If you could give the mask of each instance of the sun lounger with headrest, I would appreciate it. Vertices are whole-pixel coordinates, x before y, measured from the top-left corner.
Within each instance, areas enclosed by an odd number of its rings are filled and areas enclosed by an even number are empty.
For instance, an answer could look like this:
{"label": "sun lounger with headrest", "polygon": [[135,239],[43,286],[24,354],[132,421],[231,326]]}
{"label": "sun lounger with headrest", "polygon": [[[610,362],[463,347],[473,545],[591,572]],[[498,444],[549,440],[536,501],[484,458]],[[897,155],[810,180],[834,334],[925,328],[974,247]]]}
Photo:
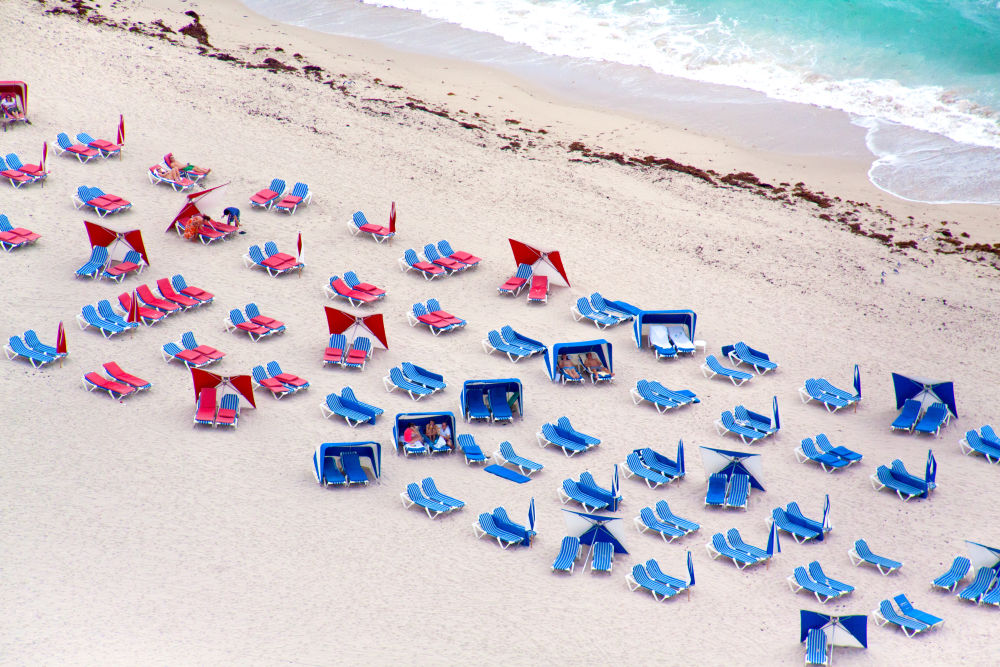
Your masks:
{"label": "sun lounger with headrest", "polygon": [[351,343],[350,347],[346,352],[342,365],[346,368],[353,368],[364,369],[368,359],[371,355],[371,340],[364,336],[357,336]]}
{"label": "sun lounger with headrest", "polygon": [[940,429],[948,423],[950,415],[947,406],[943,403],[937,402],[930,405],[925,412],[923,416],[913,428],[913,432],[937,435],[940,433]]}
{"label": "sun lounger with headrest", "polygon": [[84,387],[91,391],[98,389],[106,392],[112,398],[119,400],[135,392],[135,388],[112,380],[107,379],[94,372],[89,372],[83,376],[83,381]]}
{"label": "sun lounger with headrest", "polygon": [[725,536],[721,533],[715,533],[712,537],[710,542],[706,544],[707,551],[714,561],[720,557],[729,558],[738,569],[744,569],[751,565],[761,562],[758,558],[748,553],[733,548],[726,540]]}
{"label": "sun lounger with headrest", "polygon": [[591,568],[591,572],[611,572],[613,567],[613,561],[614,551],[611,542],[597,542],[593,544],[593,550]]}
{"label": "sun lounger with headrest", "polygon": [[467,252],[454,250],[447,240],[441,240],[437,245],[437,250],[445,257],[464,263],[469,267],[473,267],[479,264],[482,260],[478,257]]}
{"label": "sun lounger with headrest", "polygon": [[974,453],[978,453],[984,456],[989,463],[1000,463],[1000,446],[996,445],[982,437],[980,433],[975,430],[968,430],[964,438],[960,442],[960,446],[963,454],[968,455]]}
{"label": "sun lounger with headrest", "polygon": [[745,342],[740,341],[731,346],[725,346],[722,351],[737,366],[746,363],[754,368],[757,373],[762,375],[771,370],[775,370],[778,366],[775,362],[771,361],[768,355],[764,353],[749,347]]}
{"label": "sun lounger with headrest", "polygon": [[633,521],[636,528],[640,533],[651,531],[659,534],[665,542],[670,542],[679,537],[683,537],[687,533],[673,525],[659,520],[650,507],[645,507],[640,510],[640,514]]}
{"label": "sun lounger with headrest", "polygon": [[527,300],[529,303],[534,302],[546,303],[549,289],[549,285],[548,276],[536,274],[532,276]]}
{"label": "sun lounger with headrest", "polygon": [[402,370],[398,367],[394,367],[389,370],[389,375],[382,379],[387,392],[391,393],[397,389],[399,389],[406,392],[412,400],[418,400],[423,397],[431,394],[434,392],[423,385],[412,382],[406,379],[403,375]]}
{"label": "sun lounger with headrest", "polygon": [[841,592],[823,583],[812,580],[804,567],[795,567],[794,573],[787,580],[793,592],[797,592],[804,590],[815,595],[817,601],[824,604],[830,600],[842,596]]}
{"label": "sun lounger with headrest", "polygon": [[891,491],[895,491],[902,500],[907,501],[913,498],[926,495],[927,491],[926,487],[920,488],[914,486],[896,478],[891,469],[885,466],[879,466],[875,474],[870,477],[873,488],[878,491],[888,487]]}
{"label": "sun lounger with headrest", "polygon": [[872,612],[873,618],[876,624],[883,626],[887,624],[897,625],[904,632],[905,636],[911,637],[918,633],[928,629],[930,626],[922,621],[897,613],[889,600],[882,600],[878,609]]}
{"label": "sun lounger with headrest", "polygon": [[504,325],[500,330],[502,338],[508,343],[532,350],[532,354],[544,353],[548,348],[540,342],[530,338],[525,337],[514,330],[508,325]]}
{"label": "sun lounger with headrest", "polygon": [[604,315],[595,311],[590,302],[586,297],[581,297],[577,299],[576,304],[570,307],[570,309],[575,321],[579,321],[584,318],[589,320],[599,329],[601,329],[618,324],[621,320],[615,317]]}
{"label": "sun lounger with headrest", "polygon": [[787,513],[785,509],[779,507],[772,510],[771,521],[776,525],[779,530],[789,533],[798,544],[819,537],[820,531],[792,520]]}
{"label": "sun lounger with headrest", "polygon": [[110,301],[103,299],[97,303],[97,311],[101,318],[116,325],[124,330],[134,329],[138,327],[140,323],[134,322],[129,322],[119,314],[115,312],[111,305]]}
{"label": "sun lounger with headrest", "polygon": [[[522,474],[529,476],[538,471],[542,470],[545,466],[517,454],[509,441],[500,441],[498,452],[495,452],[494,457],[500,465],[508,464],[517,467]],[[460,440],[463,437],[459,436]]]}
{"label": "sun lounger with headrest", "polygon": [[913,399],[906,399],[898,416],[890,425],[890,430],[901,430],[912,431],[918,420],[922,409],[921,403]]}
{"label": "sun lounger with headrest", "polygon": [[800,446],[794,450],[794,454],[800,463],[810,460],[819,464],[825,472],[831,473],[835,470],[849,465],[848,461],[832,454],[826,454],[819,451],[811,438],[804,438],[801,442]]}
{"label": "sun lounger with headrest", "polygon": [[855,541],[853,548],[848,553],[850,559],[853,565],[858,566],[863,563],[867,563],[875,566],[883,576],[887,575],[896,570],[902,567],[903,563],[873,553],[867,543],[864,539],[859,539]]}
{"label": "sun lounger with headrest", "polygon": [[799,388],[799,394],[803,403],[807,403],[814,400],[824,405],[829,412],[835,412],[840,409],[848,406],[849,402],[839,397],[824,391],[819,385],[816,379],[811,378],[806,380],[803,387]]}
{"label": "sun lounger with headrest", "polygon": [[825,630],[821,628],[809,628],[806,638],[806,646],[805,665],[829,665],[830,658],[827,649],[827,636]]}
{"label": "sun lounger with headrest", "polygon": [[424,247],[424,255],[427,261],[433,264],[452,272],[459,272],[471,267],[466,264],[455,259],[447,257],[442,257],[434,244],[426,244]]}
{"label": "sun lounger with headrest", "polygon": [[575,481],[571,479],[565,479],[558,490],[560,498],[564,504],[572,500],[583,506],[586,511],[594,511],[604,509],[608,507],[609,503],[605,501],[590,495],[580,488],[580,485]]}
{"label": "sun lounger with headrest", "polygon": [[590,446],[583,440],[564,433],[559,432],[554,425],[550,423],[542,424],[541,431],[535,435],[542,449],[551,444],[561,448],[566,456],[570,457],[580,452],[586,451]]}
{"label": "sun lounger with headrest", "polygon": [[948,571],[943,574],[931,582],[932,586],[942,588],[954,592],[958,584],[962,582],[968,573],[971,567],[970,560],[964,556],[958,556],[954,560]]}
{"label": "sun lounger with headrest", "polygon": [[638,453],[633,451],[627,455],[624,465],[624,471],[623,473],[626,478],[637,476],[645,482],[649,488],[656,488],[663,484],[667,484],[673,481],[673,478],[664,475],[651,469],[644,465]]}
{"label": "sun lounger with headrest", "polygon": [[445,269],[439,266],[425,260],[421,260],[413,249],[407,249],[398,261],[401,270],[405,273],[415,270],[427,280],[432,280],[439,277],[447,275]]}
{"label": "sun lounger with headrest", "polygon": [[927,624],[929,629],[939,626],[944,623],[944,619],[915,608],[905,594],[899,594],[893,598],[902,613],[907,616]]}
{"label": "sun lounger with headrest", "polygon": [[85,163],[101,155],[100,151],[95,148],[90,147],[82,143],[75,145],[66,133],[57,133],[56,142],[53,147],[58,155],[69,155],[77,158],[81,163]]}
{"label": "sun lounger with headrest", "polygon": [[289,395],[295,391],[279,381],[268,376],[263,366],[259,365],[252,368],[251,373],[254,382],[256,386],[264,388],[271,392],[272,396],[279,400],[285,396]]}
{"label": "sun lounger with headrest", "polygon": [[813,561],[808,564],[808,572],[811,578],[818,583],[825,585],[838,592],[841,596],[852,592],[856,589],[854,587],[831,578],[826,575],[818,561]]}
{"label": "sun lounger with headrest", "polygon": [[371,284],[360,281],[357,275],[354,271],[346,271],[343,276],[344,282],[352,289],[365,293],[378,299],[386,298],[386,291]]}
{"label": "sun lounger with headrest", "polygon": [[184,348],[198,353],[205,356],[214,361],[222,359],[226,354],[211,346],[200,344],[195,339],[193,332],[189,331],[181,334],[181,343]]}
{"label": "sun lounger with headrest", "polygon": [[495,538],[500,546],[505,549],[514,544],[520,544],[524,542],[525,538],[501,529],[496,525],[493,515],[489,513],[480,513],[478,523],[473,524],[474,533],[479,538],[489,535],[490,537]]}
{"label": "sun lounger with headrest", "polygon": [[311,202],[312,196],[312,192],[307,184],[300,182],[296,182],[293,187],[290,193],[285,195],[278,201],[272,204],[272,210],[279,212],[284,212],[290,214],[294,214],[299,206],[306,206]]}
{"label": "sun lounger with headrest", "polygon": [[496,330],[491,330],[488,334],[487,338],[482,341],[483,350],[488,354],[492,354],[492,352],[499,351],[507,355],[509,360],[515,363],[524,358],[531,356],[532,352],[529,350],[513,344],[505,342],[501,337],[500,332]]}
{"label": "sun lounger with headrest", "polygon": [[862,460],[863,455],[847,448],[842,446],[833,446],[826,434],[820,433],[815,437],[816,445],[820,452],[837,456],[847,461],[852,464]]}
{"label": "sun lounger with headrest", "polygon": [[752,374],[723,366],[715,356],[710,354],[706,356],[705,361],[701,367],[702,372],[705,377],[712,378],[718,376],[729,379],[734,385],[739,386],[753,378]]}
{"label": "sun lounger with headrest", "polygon": [[667,585],[652,578],[646,568],[641,564],[635,564],[632,569],[631,574],[625,577],[630,590],[635,591],[642,589],[650,593],[655,601],[661,602],[678,594],[679,589]]}
{"label": "sun lounger with headrest", "polygon": [[515,275],[507,279],[502,285],[497,288],[499,294],[517,296],[529,283],[532,277],[532,270],[531,265],[525,264],[519,264]]}
{"label": "sun lounger with headrest", "polygon": [[328,345],[324,351],[324,356],[323,360],[325,365],[342,365],[347,345],[346,337],[342,334],[331,334]]}
{"label": "sun lounger with headrest", "polygon": [[33,367],[38,368],[58,360],[58,356],[44,351],[33,349],[26,344],[19,336],[11,336],[8,340],[8,344],[4,346],[5,354],[10,361],[21,357],[27,360]]}
{"label": "sun lounger with headrest", "polygon": [[415,483],[411,483],[407,485],[406,490],[399,495],[405,508],[409,508],[416,506],[424,510],[429,518],[433,519],[439,515],[451,511],[450,507],[442,503],[424,497],[419,486]]}
{"label": "sun lounger with headrest", "polygon": [[572,573],[575,569],[575,562],[579,556],[581,549],[581,544],[579,538],[575,536],[564,536],[558,553],[552,565],[552,571],[563,571]]}
{"label": "sun lounger with headrest", "polygon": [[199,393],[196,412],[194,416],[194,424],[209,425],[214,427],[217,408],[216,401],[216,387],[208,387],[202,389]]}
{"label": "sun lounger with headrest", "polygon": [[354,236],[361,232],[370,234],[379,244],[392,239],[396,232],[388,228],[373,223],[369,223],[362,212],[358,211],[353,214],[352,221],[348,223],[349,228]]}

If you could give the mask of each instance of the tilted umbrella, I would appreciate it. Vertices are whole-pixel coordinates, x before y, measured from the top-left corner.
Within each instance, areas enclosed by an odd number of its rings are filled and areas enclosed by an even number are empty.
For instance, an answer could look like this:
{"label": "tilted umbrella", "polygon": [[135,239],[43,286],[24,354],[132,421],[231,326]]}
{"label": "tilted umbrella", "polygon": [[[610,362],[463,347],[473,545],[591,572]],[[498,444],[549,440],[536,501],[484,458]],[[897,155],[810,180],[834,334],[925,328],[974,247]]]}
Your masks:
{"label": "tilted umbrella", "polygon": [[[826,632],[827,640],[831,647],[836,646],[858,648],[867,648],[867,623],[868,617],[864,615],[833,616],[805,610],[800,610],[800,642],[804,642],[807,638],[810,629],[821,629]],[[832,661],[832,651],[830,657]]]}
{"label": "tilted umbrella", "polygon": [[892,372],[892,377],[896,401],[896,408],[900,409],[908,398],[921,402],[921,407],[925,408],[936,402],[944,403],[953,417],[958,417],[953,382],[947,381],[938,381],[917,377],[909,377]]}
{"label": "tilted umbrella", "polygon": [[543,275],[548,277],[550,282],[566,287],[570,285],[558,250],[546,251],[513,239],[509,239],[515,262],[515,265],[526,264],[531,266],[534,275]]}
{"label": "tilted umbrella", "polygon": [[343,334],[350,345],[358,335],[369,335],[374,339],[372,344],[384,349],[388,349],[383,317],[381,313],[365,316],[356,316],[326,305],[325,309],[328,325],[329,334]]}
{"label": "tilted umbrella", "polygon": [[197,401],[202,389],[216,387],[230,387],[239,397],[240,407],[256,408],[253,392],[253,386],[251,376],[247,375],[223,376],[198,368],[190,368],[195,396]]}

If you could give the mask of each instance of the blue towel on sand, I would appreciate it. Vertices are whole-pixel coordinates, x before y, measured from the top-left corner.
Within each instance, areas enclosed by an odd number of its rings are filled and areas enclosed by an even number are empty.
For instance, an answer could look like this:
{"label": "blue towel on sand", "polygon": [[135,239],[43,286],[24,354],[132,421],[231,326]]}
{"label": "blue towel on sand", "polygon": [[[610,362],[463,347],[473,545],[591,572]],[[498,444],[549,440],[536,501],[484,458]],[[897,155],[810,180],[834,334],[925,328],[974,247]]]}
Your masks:
{"label": "blue towel on sand", "polygon": [[530,481],[530,478],[517,472],[496,464],[492,464],[483,468],[485,471],[508,480],[521,484]]}

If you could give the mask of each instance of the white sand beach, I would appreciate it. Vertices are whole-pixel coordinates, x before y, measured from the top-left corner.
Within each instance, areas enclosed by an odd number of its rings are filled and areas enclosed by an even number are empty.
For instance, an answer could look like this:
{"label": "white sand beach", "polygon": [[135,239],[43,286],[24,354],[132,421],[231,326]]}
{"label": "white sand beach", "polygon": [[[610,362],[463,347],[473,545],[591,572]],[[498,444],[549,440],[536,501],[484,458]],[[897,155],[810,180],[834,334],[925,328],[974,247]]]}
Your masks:
{"label": "white sand beach", "polygon": [[[53,1],[0,4],[0,31],[16,44],[0,67],[0,78],[28,82],[30,124],[0,133],[0,152],[38,163],[43,140],[50,143],[45,186],[0,187],[0,213],[43,236],[36,244],[3,254],[2,338],[34,328],[50,344],[64,321],[70,354],[63,363],[36,370],[22,360],[0,362],[2,541],[0,664],[393,664],[546,663],[799,664],[799,610],[868,615],[883,600],[904,592],[917,607],[947,619],[942,628],[912,638],[868,620],[868,650],[835,649],[835,665],[994,664],[996,608],[968,604],[930,586],[971,540],[1000,547],[1000,529],[991,499],[998,469],[959,451],[964,431],[997,421],[999,256],[951,244],[996,242],[995,208],[921,205],[892,198],[868,184],[863,165],[760,153],[633,116],[569,103],[496,71],[292,28],[255,15],[238,2],[120,1],[103,6]],[[556,488],[589,469],[603,485],[630,451],[646,446],[671,455],[682,437],[688,454],[686,479],[653,491],[636,479],[620,481],[629,555],[617,557],[611,575],[550,572],[565,526]],[[460,411],[463,380],[509,377],[524,381],[524,418],[508,426],[458,423],[490,454],[503,439],[546,467],[523,486],[489,475],[454,455],[408,459],[394,453],[392,423],[397,412]],[[692,309],[709,354],[740,339],[770,355],[781,367],[740,387],[701,375],[702,354],[657,362],[649,350],[636,350],[628,324],[603,331],[571,317],[570,305],[595,291],[646,309]],[[228,355],[209,371],[235,376],[274,358],[311,387],[278,402],[258,389],[256,410],[243,410],[237,429],[192,428],[194,395],[189,371],[162,358],[161,346],[187,331]],[[205,187],[228,183],[227,204],[241,208],[244,236],[206,246],[164,232],[185,197],[147,180],[147,168],[168,152],[212,170]],[[74,323],[80,307],[177,273],[215,295],[215,303],[109,340]],[[90,252],[82,220],[98,220],[70,204],[78,185],[94,185],[132,201],[133,210],[100,221],[117,230],[142,229],[151,266],[120,284],[73,277]],[[554,384],[539,357],[517,363],[484,354],[480,341],[504,323],[546,344],[603,338],[613,343],[615,382],[609,386]],[[735,527],[754,545],[766,543],[770,510],[796,500],[810,517],[819,515],[829,493],[833,530],[823,543],[795,544],[789,536],[771,563],[742,571],[705,553],[712,534]],[[955,381],[959,417],[936,438],[889,431],[896,412],[891,372]],[[706,477],[698,446],[761,453],[766,492],[753,491],[747,512],[704,508]],[[327,306],[385,316],[388,343],[361,372],[322,367]],[[572,287],[554,287],[544,306],[498,295],[496,289],[515,269],[507,238],[560,250]],[[322,488],[313,478],[311,456],[319,443],[370,440],[383,445],[381,482],[365,488]],[[402,251],[443,239],[484,259],[479,268],[431,282],[397,268]],[[930,447],[938,460],[937,491],[911,503],[872,489],[868,476],[897,457],[920,475]],[[633,565],[655,557],[669,574],[685,574],[686,551],[692,551],[697,581],[690,594],[660,604],[624,583]],[[503,550],[472,535],[476,516],[501,505],[522,522],[534,497],[538,535],[529,548]],[[778,398],[783,429],[755,447],[717,434],[712,423],[738,403],[763,413]],[[50,150],[59,131],[112,138],[121,113],[128,129],[122,158],[82,163]],[[823,377],[846,389],[859,363],[864,397],[858,408],[832,414],[797,397],[805,378]],[[277,278],[243,267],[248,245],[272,240],[292,255],[301,230],[307,266],[302,273]],[[865,455],[862,463],[831,475],[793,457],[799,441],[820,433]],[[250,208],[248,198],[276,177],[309,183],[315,200],[292,216]],[[383,389],[382,376],[406,360],[444,375],[447,389],[419,402]],[[632,528],[633,517],[661,498],[702,529],[670,544]],[[82,389],[81,376],[111,360],[154,386],[121,402]],[[400,504],[399,492],[428,475],[467,507],[434,520]],[[813,560],[856,591],[825,605],[785,584],[793,569]],[[564,415],[603,444],[571,459],[534,441],[540,426]],[[287,333],[256,343],[222,328],[226,314],[252,301],[287,325]],[[374,427],[322,419],[319,404],[345,386],[386,411]],[[702,403],[664,413],[632,402],[628,390],[644,377],[696,392]],[[357,310],[327,299],[322,286],[348,269],[388,291],[387,299]],[[411,304],[434,297],[469,325],[440,337],[406,324]],[[905,566],[890,576],[852,565],[846,553],[858,537]],[[348,231],[355,210],[384,225],[395,200],[398,235],[386,245]],[[646,157],[671,158],[705,177],[636,163]],[[210,47],[177,31],[191,22],[196,11]],[[723,177],[749,171],[769,187]]]}

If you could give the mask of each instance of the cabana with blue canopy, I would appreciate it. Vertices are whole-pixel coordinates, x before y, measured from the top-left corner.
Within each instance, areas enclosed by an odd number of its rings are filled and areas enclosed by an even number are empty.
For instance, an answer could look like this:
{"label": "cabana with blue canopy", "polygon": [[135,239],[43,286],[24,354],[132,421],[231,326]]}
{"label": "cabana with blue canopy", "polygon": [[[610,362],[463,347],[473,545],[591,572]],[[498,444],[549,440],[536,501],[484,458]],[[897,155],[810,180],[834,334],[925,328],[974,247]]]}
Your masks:
{"label": "cabana with blue canopy", "polygon": [[334,457],[339,456],[346,452],[356,453],[360,458],[367,458],[370,463],[371,470],[375,479],[379,479],[381,470],[381,446],[379,442],[367,441],[365,442],[337,443],[325,443],[318,446],[314,453],[313,459],[314,469],[314,475],[318,483],[322,484],[325,472],[325,466],[329,464],[328,457]]}
{"label": "cabana with blue canopy", "polygon": [[[832,616],[806,610],[800,610],[800,642],[805,642],[810,630],[815,629],[823,630],[831,647],[835,646],[867,649],[867,615]],[[832,661],[832,650],[830,657]]]}
{"label": "cabana with blue canopy", "polygon": [[571,510],[563,509],[567,531],[567,535],[579,537],[581,544],[592,545],[599,542],[606,542],[611,544],[615,553],[629,554],[623,543],[625,531],[624,525],[619,518],[608,516],[584,513]]}
{"label": "cabana with blue canopy", "polygon": [[1000,573],[1000,548],[996,547],[991,547],[975,542],[966,540],[967,551],[973,571],[977,571],[980,567],[989,567]]}
{"label": "cabana with blue canopy", "polygon": [[909,377],[892,372],[892,377],[896,400],[896,408],[900,410],[907,399],[913,399],[921,402],[921,408],[925,409],[932,404],[937,402],[944,403],[947,407],[952,417],[958,418],[953,381],[941,382],[919,377]]}
{"label": "cabana with blue canopy", "polygon": [[461,404],[464,418],[469,419],[469,405],[468,396],[473,393],[488,397],[491,391],[503,391],[512,415],[517,415],[523,419],[523,386],[521,380],[517,378],[508,378],[504,379],[494,379],[468,380],[464,382],[461,395]]}
{"label": "cabana with blue canopy", "polygon": [[608,370],[613,372],[612,344],[604,339],[595,339],[595,340],[561,343],[554,344],[551,349],[551,356],[546,352],[545,357],[546,367],[552,381],[559,382],[558,360],[560,355],[596,353],[601,362]]}
{"label": "cabana with blue canopy", "polygon": [[641,350],[644,346],[648,346],[649,328],[654,325],[661,325],[665,326],[676,325],[684,327],[687,331],[688,336],[693,342],[695,335],[695,331],[697,316],[693,310],[659,310],[655,311],[640,311],[635,314],[633,322],[633,338],[637,347]]}
{"label": "cabana with blue canopy", "polygon": [[735,474],[748,474],[751,487],[765,491],[761,482],[762,474],[761,455],[757,454],[718,449],[700,446],[702,462],[707,476],[717,473],[722,473],[728,478]]}
{"label": "cabana with blue canopy", "polygon": [[423,413],[400,413],[396,415],[393,428],[393,441],[398,455],[402,446],[402,437],[405,430],[412,425],[416,424],[422,434],[424,432],[424,428],[432,419],[439,424],[446,424],[451,432],[451,441],[450,445],[452,452],[455,452],[457,436],[455,415],[451,412],[425,412]]}

